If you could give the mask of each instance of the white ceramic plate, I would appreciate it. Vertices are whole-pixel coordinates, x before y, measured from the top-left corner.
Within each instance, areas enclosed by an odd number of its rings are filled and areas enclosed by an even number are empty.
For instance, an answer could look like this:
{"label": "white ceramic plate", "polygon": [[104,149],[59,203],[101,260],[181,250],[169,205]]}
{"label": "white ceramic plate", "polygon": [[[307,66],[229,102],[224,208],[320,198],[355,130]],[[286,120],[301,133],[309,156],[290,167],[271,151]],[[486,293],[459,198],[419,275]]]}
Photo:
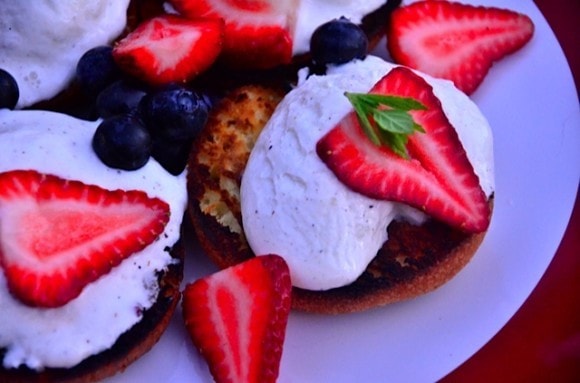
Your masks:
{"label": "white ceramic plate", "polygon": [[[432,382],[442,377],[461,364],[493,337],[518,309],[534,288],[554,255],[570,216],[578,186],[580,171],[580,109],[570,70],[557,41],[545,20],[532,1],[480,0],[478,4],[501,6],[524,12],[534,20],[536,33],[532,41],[520,51],[496,64],[473,97],[489,120],[494,132],[497,182],[494,216],[488,235],[472,262],[453,280],[436,291],[414,300],[358,314],[331,317],[294,313],[290,316],[280,373],[279,382]],[[179,311],[169,329],[155,348],[121,374],[111,379],[108,383],[143,382],[212,382],[206,364],[189,342]],[[186,281],[216,270],[197,249],[193,249],[186,267]]]}

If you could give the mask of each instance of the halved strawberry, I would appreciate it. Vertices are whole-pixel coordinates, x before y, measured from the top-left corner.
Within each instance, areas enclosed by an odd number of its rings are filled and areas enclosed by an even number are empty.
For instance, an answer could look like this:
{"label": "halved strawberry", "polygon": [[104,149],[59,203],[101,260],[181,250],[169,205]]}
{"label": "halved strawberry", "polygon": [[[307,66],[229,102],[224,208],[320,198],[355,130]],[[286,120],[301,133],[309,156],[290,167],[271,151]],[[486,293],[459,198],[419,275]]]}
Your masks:
{"label": "halved strawberry", "polygon": [[166,203],[156,198],[150,198],[141,191],[106,190],[99,187],[30,170],[16,170],[0,173],[0,265],[4,270],[10,292],[25,304],[40,307],[57,307],[65,304],[79,295],[86,285],[106,274],[130,255],[142,249],[155,240],[164,229],[169,216],[169,209]]}
{"label": "halved strawberry", "polygon": [[186,286],[183,295],[183,313],[186,327],[194,343],[205,358],[216,382],[248,383],[252,382],[261,383],[275,382],[278,375],[286,329],[291,303],[291,283],[288,267],[284,259],[276,255],[259,256],[196,281]]}
{"label": "halved strawberry", "polygon": [[191,20],[174,15],[162,15],[145,21],[114,46],[113,56],[118,65],[128,73],[148,83],[155,85],[161,85],[173,82],[184,82],[192,79],[209,68],[221,53],[224,29],[223,21],[218,19],[203,19]]}
{"label": "halved strawberry", "polygon": [[490,209],[478,179],[454,128],[450,124],[442,109],[440,102],[433,93],[431,86],[422,78],[406,67],[397,67],[380,80],[372,89],[371,93],[413,98],[425,106],[426,110],[409,111],[415,121],[424,129],[425,133],[414,133],[408,137],[407,149],[410,158],[406,159],[394,153],[389,147],[375,145],[363,132],[354,112],[350,113],[335,127],[318,141],[316,150],[319,156],[344,184],[354,190],[370,197],[401,202],[422,210],[433,217],[468,232],[480,232],[487,229],[490,219]]}
{"label": "halved strawberry", "polygon": [[294,13],[298,5],[297,0],[170,0],[170,2],[179,13],[189,18],[207,17],[220,18],[224,20],[226,24],[224,46],[222,56],[225,62],[234,68],[250,68],[265,69],[289,63],[292,57],[292,38],[290,32]]}
{"label": "halved strawberry", "polygon": [[534,24],[528,16],[510,10],[492,7],[475,6],[445,1],[420,1],[397,9],[392,13],[387,33],[387,43],[389,52],[396,62],[417,69],[433,76],[448,79],[454,82],[456,86],[467,94],[474,92],[483,80],[494,62],[520,49],[531,39],[534,32]]}

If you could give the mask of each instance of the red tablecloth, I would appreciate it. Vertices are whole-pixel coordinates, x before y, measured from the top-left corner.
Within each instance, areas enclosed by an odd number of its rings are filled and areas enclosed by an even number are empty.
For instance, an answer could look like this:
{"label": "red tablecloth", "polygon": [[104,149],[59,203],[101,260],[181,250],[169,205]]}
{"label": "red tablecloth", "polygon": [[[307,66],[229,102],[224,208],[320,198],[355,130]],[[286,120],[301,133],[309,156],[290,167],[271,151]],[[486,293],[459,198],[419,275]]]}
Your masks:
{"label": "red tablecloth", "polygon": [[[534,291],[515,315],[494,338],[473,356],[443,379],[439,383],[470,382],[580,382],[580,198],[577,194],[575,207],[564,237],[554,258],[545,274]],[[576,88],[580,91],[580,0],[536,0],[535,3],[544,15],[557,37],[566,55],[575,78]]]}

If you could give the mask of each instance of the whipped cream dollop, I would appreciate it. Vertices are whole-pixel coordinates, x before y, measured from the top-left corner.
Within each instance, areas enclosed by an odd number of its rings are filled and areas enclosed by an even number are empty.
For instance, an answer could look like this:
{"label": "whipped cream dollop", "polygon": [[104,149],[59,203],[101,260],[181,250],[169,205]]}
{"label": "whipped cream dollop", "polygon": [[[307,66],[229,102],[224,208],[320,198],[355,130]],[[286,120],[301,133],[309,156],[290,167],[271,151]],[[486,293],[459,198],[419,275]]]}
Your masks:
{"label": "whipped cream dollop", "polygon": [[364,16],[376,10],[388,2],[385,0],[300,0],[296,10],[295,23],[293,31],[293,54],[297,55],[305,53],[310,50],[310,39],[315,29],[324,23],[343,16],[347,18],[353,23],[360,24]]}
{"label": "whipped cream dollop", "polygon": [[[250,156],[241,184],[241,201],[243,225],[248,242],[256,255],[274,253],[285,258],[290,268],[293,284],[298,287],[314,290],[323,290],[347,285],[359,277],[387,239],[387,227],[393,219],[405,219],[418,223],[425,218],[423,214],[407,205],[367,198],[343,185],[320,159],[315,150],[317,141],[353,109],[343,92],[368,92],[376,82],[395,66],[375,56],[369,56],[363,61],[359,60],[329,69],[326,75],[306,77],[306,70],[302,70],[299,84],[282,101],[260,135]],[[437,79],[421,74],[433,88],[436,96],[441,100],[444,111],[457,132],[485,192],[489,196],[494,188],[492,133],[488,123],[476,105],[449,81]]]}
{"label": "whipped cream dollop", "polygon": [[31,169],[68,179],[77,180],[109,189],[142,190],[150,197],[160,198],[170,205],[170,218],[163,233],[143,251],[133,254],[110,272],[87,286],[77,298],[59,308],[45,309],[26,306],[9,293],[5,277],[0,267],[0,350],[6,350],[2,363],[7,369],[24,365],[32,369],[41,369],[45,367],[72,367],[88,357],[111,347],[120,335],[142,319],[142,311],[152,306],[158,295],[157,271],[164,270],[175,261],[167,251],[180,239],[180,228],[187,201],[186,175],[172,176],[151,158],[141,170],[125,171],[109,168],[102,163],[91,148],[92,136],[99,123],[79,120],[62,114],[40,111],[16,111],[0,110],[0,145],[2,152],[0,159],[0,172],[18,169]]}
{"label": "whipped cream dollop", "polygon": [[109,44],[120,35],[126,24],[128,7],[130,0],[72,0],[60,1],[44,0],[24,1],[0,0],[0,67],[9,72],[16,80],[19,86],[20,96],[17,108],[25,107],[40,101],[52,98],[66,88],[74,77],[77,62],[84,52],[96,46]]}

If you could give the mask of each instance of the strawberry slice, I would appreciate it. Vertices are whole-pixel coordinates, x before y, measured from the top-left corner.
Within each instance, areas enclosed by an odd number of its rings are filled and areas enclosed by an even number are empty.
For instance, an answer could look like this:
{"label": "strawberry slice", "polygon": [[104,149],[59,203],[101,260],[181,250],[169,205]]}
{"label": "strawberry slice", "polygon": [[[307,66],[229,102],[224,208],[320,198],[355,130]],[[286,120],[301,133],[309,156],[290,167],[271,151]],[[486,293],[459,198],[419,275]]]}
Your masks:
{"label": "strawberry slice", "polygon": [[209,68],[221,53],[224,29],[223,21],[216,19],[206,19],[190,20],[174,15],[162,15],[145,21],[118,43],[113,50],[113,56],[118,65],[128,73],[148,83],[155,85],[161,85],[173,82],[184,82],[192,79]]}
{"label": "strawberry slice", "polygon": [[419,70],[430,75],[451,80],[460,89],[467,94],[473,93],[484,79],[494,62],[520,49],[531,39],[534,32],[534,24],[528,16],[510,10],[492,7],[475,6],[445,1],[420,1],[397,9],[392,13],[387,33],[387,44],[389,52],[396,62]]}
{"label": "strawberry slice", "polygon": [[265,69],[272,68],[278,65],[290,63],[292,56],[292,38],[290,32],[291,27],[290,23],[299,3],[295,0],[169,0],[174,8],[182,15],[189,18],[207,17],[220,18],[225,21],[225,36],[222,56],[225,63],[236,68],[250,68]]}
{"label": "strawberry slice", "polygon": [[196,281],[186,286],[183,295],[183,313],[186,327],[194,343],[205,358],[216,382],[255,383],[275,382],[278,375],[287,322],[291,304],[291,283],[288,267],[284,259],[276,255],[259,256]]}
{"label": "strawberry slice", "polygon": [[150,198],[141,191],[106,190],[96,186],[28,170],[16,170],[0,173],[0,265],[4,270],[10,292],[25,304],[38,307],[59,307],[78,296],[88,284],[106,274],[130,255],[142,249],[155,240],[164,229],[169,217],[169,207],[164,201]]}
{"label": "strawberry slice", "polygon": [[455,130],[450,124],[442,109],[440,102],[433,93],[431,86],[422,78],[406,67],[397,67],[387,74],[371,89],[371,93],[412,98],[423,104],[427,109],[409,111],[415,121],[424,129],[425,133],[415,133],[409,136],[407,146],[409,160],[397,155],[389,147],[375,145],[362,131],[354,111],[347,115],[341,122],[318,141],[316,150],[319,156],[343,183],[353,190],[370,197],[401,202],[422,210],[428,215],[468,232],[480,232],[487,229],[490,219],[490,210],[483,190]]}

